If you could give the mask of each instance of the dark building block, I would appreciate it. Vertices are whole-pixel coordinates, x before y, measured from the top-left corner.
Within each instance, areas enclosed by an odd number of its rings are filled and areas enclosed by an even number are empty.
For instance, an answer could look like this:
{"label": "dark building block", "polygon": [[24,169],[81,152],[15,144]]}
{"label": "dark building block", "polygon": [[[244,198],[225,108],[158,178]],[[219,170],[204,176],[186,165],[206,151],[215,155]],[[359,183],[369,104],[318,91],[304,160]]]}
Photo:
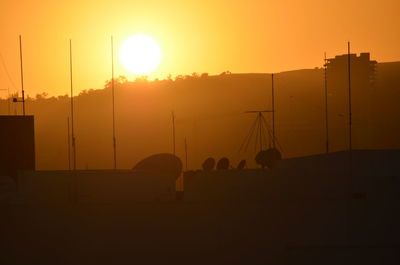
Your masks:
{"label": "dark building block", "polygon": [[18,170],[35,170],[35,151],[34,128],[34,116],[0,116],[0,175],[15,177]]}

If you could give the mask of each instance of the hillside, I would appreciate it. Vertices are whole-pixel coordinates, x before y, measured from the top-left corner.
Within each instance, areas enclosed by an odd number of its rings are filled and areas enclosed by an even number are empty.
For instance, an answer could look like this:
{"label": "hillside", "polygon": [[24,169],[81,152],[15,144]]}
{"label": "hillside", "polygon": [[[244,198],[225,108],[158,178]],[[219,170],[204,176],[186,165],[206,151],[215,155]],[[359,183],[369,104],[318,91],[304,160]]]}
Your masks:
{"label": "hillside", "polygon": [[[120,79],[116,86],[116,120],[118,163],[118,168],[130,168],[139,160],[154,153],[172,152],[172,135],[171,110],[176,114],[177,155],[184,159],[184,138],[187,137],[189,170],[199,168],[203,160],[210,155],[218,159],[226,155],[234,166],[242,159],[247,159],[252,167],[256,149],[255,144],[251,143],[247,152],[239,153],[239,149],[256,116],[242,113],[248,110],[271,109],[271,74],[234,74],[226,73],[216,76],[191,76],[179,77],[174,80],[159,80],[153,81],[139,80],[132,82]],[[284,157],[293,157],[321,153],[325,151],[324,75],[322,69],[306,69],[275,74],[276,108],[276,135]],[[400,97],[400,62],[393,63],[378,63],[377,68],[376,82],[369,100],[363,107],[372,110],[368,121],[357,119],[357,112],[354,121],[354,149],[383,149],[400,148],[400,140],[397,133],[400,125],[400,107],[396,100]],[[111,90],[108,84],[104,89],[86,91],[75,98],[75,133],[77,141],[77,163],[79,169],[104,169],[112,167]],[[26,105],[27,113],[35,116],[37,169],[64,169],[68,168],[67,147],[67,120],[70,103],[68,96],[48,98],[42,96],[35,99],[28,99]],[[333,152],[347,149],[347,143],[343,137],[347,131],[346,109],[336,110],[330,112],[331,125],[330,145]],[[7,114],[7,101],[3,99],[0,103],[0,114]],[[335,101],[335,91],[329,91],[329,102]],[[12,104],[12,114],[19,106]],[[355,91],[352,97],[356,98],[359,91]],[[266,117],[269,122],[270,118],[266,113]]]}

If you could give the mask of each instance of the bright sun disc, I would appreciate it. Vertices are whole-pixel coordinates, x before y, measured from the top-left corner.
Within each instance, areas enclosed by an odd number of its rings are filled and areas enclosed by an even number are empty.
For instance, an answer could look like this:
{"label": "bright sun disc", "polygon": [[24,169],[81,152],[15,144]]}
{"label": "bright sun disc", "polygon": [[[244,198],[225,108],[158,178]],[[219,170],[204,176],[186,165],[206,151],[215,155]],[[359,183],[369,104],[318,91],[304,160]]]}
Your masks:
{"label": "bright sun disc", "polygon": [[121,62],[125,69],[130,72],[134,74],[141,75],[148,74],[154,71],[159,66],[161,58],[161,52],[160,48],[156,42],[150,37],[146,35],[136,35],[127,39],[122,45],[120,49],[119,56]]}

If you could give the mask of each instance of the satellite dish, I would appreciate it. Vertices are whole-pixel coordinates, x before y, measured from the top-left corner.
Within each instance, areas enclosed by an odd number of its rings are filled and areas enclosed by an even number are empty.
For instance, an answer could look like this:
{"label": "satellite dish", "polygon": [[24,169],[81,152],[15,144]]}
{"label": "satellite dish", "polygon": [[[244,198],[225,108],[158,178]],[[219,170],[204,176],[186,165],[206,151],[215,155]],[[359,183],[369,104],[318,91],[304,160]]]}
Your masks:
{"label": "satellite dish", "polygon": [[257,164],[261,165],[262,168],[268,167],[269,169],[275,168],[277,159],[278,160],[281,160],[282,158],[281,153],[275,148],[269,148],[271,149],[263,150],[261,151],[257,154],[255,159]]}
{"label": "satellite dish", "polygon": [[222,158],[218,161],[217,166],[217,170],[225,170],[229,169],[229,167],[230,163],[228,158],[224,157],[225,158]]}
{"label": "satellite dish", "polygon": [[170,154],[157,154],[146,158],[142,160],[133,167],[132,170],[143,173],[159,175],[168,175],[173,176],[177,179],[180,175],[182,170],[182,163],[180,159],[174,155]]}
{"label": "satellite dish", "polygon": [[215,165],[215,159],[211,157],[208,158],[203,162],[202,167],[204,171],[212,171],[214,169]]}
{"label": "satellite dish", "polygon": [[246,166],[246,160],[241,160],[238,165],[237,168],[239,170],[241,170],[245,168]]}

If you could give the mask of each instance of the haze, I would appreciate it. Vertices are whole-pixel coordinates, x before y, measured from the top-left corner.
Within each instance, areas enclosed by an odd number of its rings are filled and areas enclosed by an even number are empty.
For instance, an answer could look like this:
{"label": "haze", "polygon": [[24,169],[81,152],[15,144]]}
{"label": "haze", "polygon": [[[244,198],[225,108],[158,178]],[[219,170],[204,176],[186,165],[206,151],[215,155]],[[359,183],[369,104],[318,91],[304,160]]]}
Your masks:
{"label": "haze", "polygon": [[[63,95],[69,92],[68,38],[73,39],[75,88],[77,92],[90,88],[99,89],[104,87],[105,80],[110,79],[110,36],[114,35],[117,53],[120,43],[133,34],[142,33],[152,36],[161,46],[163,57],[160,67],[149,77],[162,79],[169,75],[190,74],[194,72],[216,74],[229,70],[234,73],[257,72],[272,72],[321,66],[324,52],[331,56],[345,52],[348,39],[352,42],[352,50],[356,52],[368,51],[379,61],[400,61],[400,37],[398,33],[400,2],[396,0],[371,1],[311,1],[185,1],[92,1],[24,1],[2,0],[0,4],[0,51],[2,58],[0,69],[0,88],[10,87],[11,93],[20,90],[18,42],[18,34],[23,36],[25,93],[33,97],[38,93],[46,92],[50,95]],[[124,70],[120,63],[116,61],[116,75],[126,75],[130,80],[136,78]],[[2,90],[0,97],[6,96]]]}

